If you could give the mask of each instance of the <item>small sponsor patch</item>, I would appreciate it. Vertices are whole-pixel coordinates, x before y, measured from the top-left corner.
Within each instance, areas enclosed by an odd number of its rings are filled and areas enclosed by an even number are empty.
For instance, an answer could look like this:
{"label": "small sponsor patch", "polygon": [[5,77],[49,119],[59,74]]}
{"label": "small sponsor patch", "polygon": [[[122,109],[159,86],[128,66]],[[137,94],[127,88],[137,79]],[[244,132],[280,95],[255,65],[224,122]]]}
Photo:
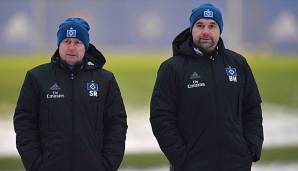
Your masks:
{"label": "small sponsor patch", "polygon": [[187,87],[188,89],[201,87],[205,87],[207,85],[203,82],[199,82],[198,80],[193,80],[192,83],[188,84]]}
{"label": "small sponsor patch", "polygon": [[201,77],[196,73],[198,72],[193,72],[190,76],[189,78],[192,79],[199,79]]}
{"label": "small sponsor patch", "polygon": [[61,93],[61,89],[57,83],[55,83],[49,88],[50,92],[51,93],[47,93],[46,96],[47,99],[58,99],[65,98],[65,95]]}
{"label": "small sponsor patch", "polygon": [[59,84],[56,83],[54,84],[50,87],[50,90],[54,91],[62,89],[57,85]]}

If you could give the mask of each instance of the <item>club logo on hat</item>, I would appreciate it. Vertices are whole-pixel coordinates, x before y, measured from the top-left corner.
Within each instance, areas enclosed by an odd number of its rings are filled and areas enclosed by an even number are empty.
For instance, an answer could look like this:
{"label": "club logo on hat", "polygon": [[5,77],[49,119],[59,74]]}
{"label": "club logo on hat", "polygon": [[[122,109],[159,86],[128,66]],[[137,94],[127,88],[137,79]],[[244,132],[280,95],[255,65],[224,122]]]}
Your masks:
{"label": "club logo on hat", "polygon": [[66,37],[76,37],[76,30],[75,30],[71,27],[68,31],[67,29]]}
{"label": "club logo on hat", "polygon": [[204,11],[204,17],[213,18],[213,11],[212,11],[208,9]]}

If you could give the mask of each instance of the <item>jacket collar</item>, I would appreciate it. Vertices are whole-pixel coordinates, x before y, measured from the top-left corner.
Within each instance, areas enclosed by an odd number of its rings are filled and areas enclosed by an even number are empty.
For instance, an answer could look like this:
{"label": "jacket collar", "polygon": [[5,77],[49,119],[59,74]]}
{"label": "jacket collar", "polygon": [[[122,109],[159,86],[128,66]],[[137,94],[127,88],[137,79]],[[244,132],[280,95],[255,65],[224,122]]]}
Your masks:
{"label": "jacket collar", "polygon": [[[195,52],[193,44],[193,39],[189,28],[187,28],[184,30],[179,34],[176,37],[173,41],[172,46],[173,52],[173,56],[179,56],[192,57],[196,58],[199,56],[204,56],[199,54]],[[220,38],[217,45],[217,51],[219,54],[223,52],[224,52],[225,48],[222,38],[220,36]]]}
{"label": "jacket collar", "polygon": [[[98,69],[102,68],[106,61],[105,58],[102,53],[98,50],[97,51],[96,47],[92,44],[90,42],[89,47],[86,52],[82,61],[82,63],[74,67],[77,69],[77,68],[89,70]],[[65,69],[66,65],[63,61],[62,62],[60,57],[58,47],[55,52],[52,56],[51,59],[51,63],[53,64],[57,64],[61,67]]]}

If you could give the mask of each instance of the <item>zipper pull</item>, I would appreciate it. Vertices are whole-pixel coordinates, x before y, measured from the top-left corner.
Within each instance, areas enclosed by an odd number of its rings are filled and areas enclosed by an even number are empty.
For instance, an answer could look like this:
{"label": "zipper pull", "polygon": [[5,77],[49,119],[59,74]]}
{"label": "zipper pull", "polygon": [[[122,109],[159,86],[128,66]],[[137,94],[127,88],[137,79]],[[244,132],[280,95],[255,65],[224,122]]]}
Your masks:
{"label": "zipper pull", "polygon": [[213,61],[216,59],[212,56],[210,56],[210,59]]}

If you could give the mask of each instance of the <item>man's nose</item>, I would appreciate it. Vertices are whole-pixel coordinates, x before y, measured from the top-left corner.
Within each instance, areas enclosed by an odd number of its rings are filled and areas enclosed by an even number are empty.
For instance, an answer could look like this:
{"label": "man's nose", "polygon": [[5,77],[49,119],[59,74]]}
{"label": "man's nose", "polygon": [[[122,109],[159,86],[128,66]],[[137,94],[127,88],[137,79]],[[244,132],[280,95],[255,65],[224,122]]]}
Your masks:
{"label": "man's nose", "polygon": [[210,29],[209,29],[205,27],[202,32],[203,36],[208,36],[210,33]]}
{"label": "man's nose", "polygon": [[210,30],[206,27],[204,27],[203,32],[205,34],[209,34]]}
{"label": "man's nose", "polygon": [[68,48],[71,49],[75,49],[76,47],[74,42],[70,42],[68,45]]}

